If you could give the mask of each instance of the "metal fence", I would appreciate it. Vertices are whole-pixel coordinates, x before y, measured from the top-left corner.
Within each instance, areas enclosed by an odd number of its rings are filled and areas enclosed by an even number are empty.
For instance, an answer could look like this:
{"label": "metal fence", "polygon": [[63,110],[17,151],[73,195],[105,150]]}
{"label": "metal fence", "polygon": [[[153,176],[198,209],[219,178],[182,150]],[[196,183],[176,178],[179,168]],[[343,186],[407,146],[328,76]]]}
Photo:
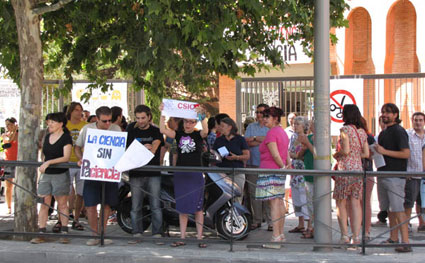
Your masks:
{"label": "metal fence", "polygon": [[[156,166],[146,166],[136,169],[140,171],[183,172],[200,171],[204,173],[223,173],[227,175],[223,179],[230,179],[233,185],[234,176],[241,173],[246,174],[260,174],[269,173],[288,175],[286,174],[295,175],[328,176],[356,176],[362,179],[363,185],[363,215],[365,215],[366,189],[366,180],[371,177],[376,176],[381,177],[401,177],[416,176],[420,175],[425,176],[425,173],[391,172],[366,172],[315,170],[283,170],[244,168],[228,168],[206,167],[190,167]],[[333,247],[337,246],[350,247],[361,247],[363,255],[367,247],[386,247],[403,246],[403,244],[376,244],[371,242],[392,230],[385,231],[377,236],[373,237],[369,240],[366,239],[365,230],[365,223],[363,225],[361,244],[329,244],[305,242],[300,243],[288,242],[282,242],[282,244],[291,244],[304,245],[316,247]],[[77,238],[94,238],[90,235],[52,234],[46,234],[23,232],[1,231],[0,234],[5,235],[32,236],[47,236]],[[0,166],[14,166],[37,167],[42,164],[38,162],[17,161],[0,161]],[[43,203],[42,199],[38,198],[36,193],[32,192],[20,185],[13,183],[19,189],[30,193],[34,198],[34,206],[38,203]],[[218,240],[206,240],[206,242],[217,243],[228,242],[230,247],[231,252],[233,249],[233,245],[235,241],[233,237],[233,227],[231,228],[232,234],[228,241]],[[125,239],[130,240],[136,238],[127,236],[122,236],[114,237],[105,235],[101,228],[99,235],[102,240],[102,244],[105,237],[119,239]],[[77,168],[76,164],[65,164],[55,165],[55,167],[68,168]],[[238,241],[238,243],[255,244],[262,244],[271,242],[258,241],[254,242]],[[425,243],[408,244],[413,247],[425,247]],[[325,226],[331,231],[341,232],[338,229],[330,226]],[[393,229],[398,227],[403,224],[408,224],[409,219],[393,227]],[[217,233],[215,230],[203,225],[204,228]],[[322,198],[327,195],[332,194],[332,191],[319,197],[317,198]],[[175,238],[166,238],[167,241],[177,240]],[[231,214],[232,226],[235,219]],[[2,180],[11,180],[7,177],[3,177]],[[315,224],[321,224],[316,219]],[[235,198],[233,190],[231,195]],[[148,195],[152,194],[143,190]],[[316,200],[310,200],[311,204]],[[149,238],[142,238],[148,240],[153,240]],[[159,200],[164,203],[166,200]],[[20,212],[15,210],[15,214]],[[143,217],[149,217],[149,214]]]}
{"label": "metal fence", "polygon": [[[331,76],[330,79],[363,79],[363,103],[364,107],[363,112],[365,118],[372,133],[376,133],[378,127],[378,118],[380,114],[380,106],[387,102],[392,102],[398,105],[400,109],[400,116],[403,121],[404,128],[410,128],[410,117],[416,111],[425,111],[425,94],[424,87],[425,73],[411,73],[409,74],[384,74],[362,75],[349,75]],[[294,112],[300,115],[310,117],[313,115],[314,83],[314,76],[306,77],[259,78],[243,78],[236,82],[237,98],[237,113],[238,123],[243,123],[248,116],[254,117],[255,107],[260,103],[277,106],[283,109],[285,115]]]}

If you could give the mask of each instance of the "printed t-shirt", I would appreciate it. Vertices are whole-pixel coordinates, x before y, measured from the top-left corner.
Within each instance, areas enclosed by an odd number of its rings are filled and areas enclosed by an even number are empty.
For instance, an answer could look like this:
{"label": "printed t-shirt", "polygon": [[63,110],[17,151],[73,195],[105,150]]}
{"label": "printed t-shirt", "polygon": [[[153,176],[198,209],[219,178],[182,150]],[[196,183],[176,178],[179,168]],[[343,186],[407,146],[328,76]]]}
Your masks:
{"label": "printed t-shirt", "polygon": [[176,137],[175,137],[177,144],[177,151],[178,157],[176,165],[179,166],[201,166],[201,156],[203,144],[203,139],[200,134],[200,131],[194,131],[189,134],[182,131],[176,131]]}

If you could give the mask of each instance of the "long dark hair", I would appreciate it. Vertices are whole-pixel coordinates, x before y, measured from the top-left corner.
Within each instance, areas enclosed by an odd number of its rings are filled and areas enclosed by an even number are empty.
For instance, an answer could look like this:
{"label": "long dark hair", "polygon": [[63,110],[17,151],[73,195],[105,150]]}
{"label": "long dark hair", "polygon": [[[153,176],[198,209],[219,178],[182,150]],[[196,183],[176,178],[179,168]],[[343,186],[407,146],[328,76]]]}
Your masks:
{"label": "long dark hair", "polygon": [[345,104],[343,110],[343,117],[344,125],[353,125],[357,128],[362,128],[361,121],[361,117],[362,117],[358,107],[354,104]]}
{"label": "long dark hair", "polygon": [[238,129],[236,124],[231,118],[225,117],[227,118],[222,119],[220,123],[224,123],[231,126],[233,128],[230,131],[230,135],[237,135],[238,131]]}
{"label": "long dark hair", "polygon": [[81,104],[82,103],[76,102],[71,102],[71,104],[67,107],[66,112],[66,117],[69,121],[71,118],[71,114],[75,109],[78,106],[80,106],[83,111],[83,108]]}
{"label": "long dark hair", "polygon": [[70,133],[68,129],[66,128],[67,120],[66,115],[62,112],[54,112],[56,113],[51,113],[46,116],[46,121],[49,120],[56,121],[54,122],[59,122],[63,123],[62,126],[63,131],[68,134]]}

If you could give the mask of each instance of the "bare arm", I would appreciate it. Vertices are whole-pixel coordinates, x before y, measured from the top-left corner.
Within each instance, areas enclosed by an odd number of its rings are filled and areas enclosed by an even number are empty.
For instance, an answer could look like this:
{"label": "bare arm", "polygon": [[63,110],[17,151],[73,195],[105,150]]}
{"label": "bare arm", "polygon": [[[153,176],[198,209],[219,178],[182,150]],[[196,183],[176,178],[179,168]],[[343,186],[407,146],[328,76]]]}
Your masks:
{"label": "bare arm", "polygon": [[166,117],[162,116],[160,118],[160,132],[170,138],[174,139],[176,135],[176,132],[173,130],[168,128],[165,123],[165,118]]}
{"label": "bare arm", "polygon": [[231,153],[230,155],[226,156],[226,159],[233,161],[234,160],[242,161],[246,161],[249,160],[250,156],[250,154],[249,150],[245,149],[247,150],[242,150],[242,155],[238,155]]}
{"label": "bare arm", "polygon": [[201,121],[202,127],[202,131],[201,129],[200,134],[202,138],[206,138],[208,135],[208,123],[206,118],[205,118]]}
{"label": "bare arm", "polygon": [[363,143],[362,151],[361,156],[361,158],[369,158],[369,153],[370,153],[369,149],[369,145],[368,145],[367,141]]}
{"label": "bare arm", "polygon": [[74,152],[78,160],[79,160],[78,163],[79,167],[81,165],[81,161],[83,156],[82,151],[82,147],[75,145],[74,150]]}
{"label": "bare arm", "polygon": [[400,151],[396,151],[390,150],[385,149],[385,148],[378,144],[376,144],[375,148],[378,153],[394,158],[403,159],[408,159],[410,156],[410,149],[408,148],[401,149]]}

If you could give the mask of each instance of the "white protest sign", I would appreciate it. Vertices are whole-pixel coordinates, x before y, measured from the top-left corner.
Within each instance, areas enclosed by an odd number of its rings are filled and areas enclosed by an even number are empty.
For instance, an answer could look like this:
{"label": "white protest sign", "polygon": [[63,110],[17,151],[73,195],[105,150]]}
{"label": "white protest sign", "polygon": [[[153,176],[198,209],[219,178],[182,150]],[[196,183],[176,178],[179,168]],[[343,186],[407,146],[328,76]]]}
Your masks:
{"label": "white protest sign", "polygon": [[141,143],[137,140],[134,140],[122,156],[118,162],[115,166],[115,170],[116,169],[120,172],[122,172],[137,168],[145,165],[149,163],[152,158],[154,157],[154,154],[150,151]]}
{"label": "white protest sign", "polygon": [[331,126],[331,136],[340,136],[340,130],[343,126],[342,113],[344,105],[349,104],[356,104],[363,115],[363,93],[364,79],[330,79],[330,104]]}
{"label": "white protest sign", "polygon": [[162,113],[163,116],[174,117],[184,118],[189,119],[197,119],[197,112],[194,110],[201,104],[192,102],[176,100],[168,99],[163,99],[163,103],[164,107]]}
{"label": "white protest sign", "polygon": [[114,167],[124,153],[126,148],[127,132],[120,132],[95,129],[87,129],[86,140],[84,146],[84,151],[81,169],[81,179],[86,180],[104,181],[113,182],[120,182],[121,178],[121,173]]}

